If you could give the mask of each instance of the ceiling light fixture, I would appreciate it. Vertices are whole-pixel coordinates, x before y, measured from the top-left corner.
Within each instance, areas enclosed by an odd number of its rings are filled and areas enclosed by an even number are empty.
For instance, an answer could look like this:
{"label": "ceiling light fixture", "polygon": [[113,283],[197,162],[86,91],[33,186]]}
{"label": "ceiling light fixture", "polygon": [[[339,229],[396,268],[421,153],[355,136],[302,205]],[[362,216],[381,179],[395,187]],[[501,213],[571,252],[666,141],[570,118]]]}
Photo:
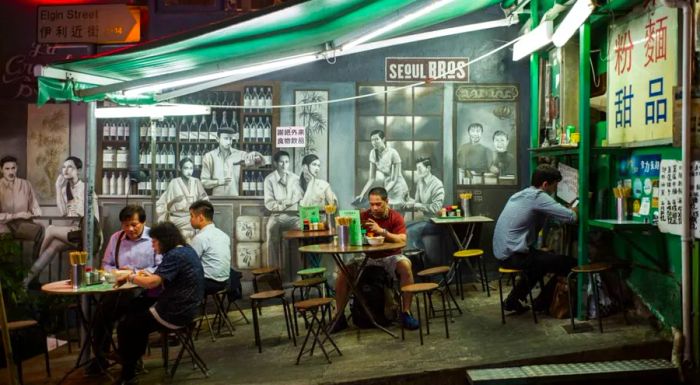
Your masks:
{"label": "ceiling light fixture", "polygon": [[568,41],[593,12],[595,5],[592,0],[577,0],[574,5],[559,25],[552,36],[552,41],[556,47],[563,47]]}
{"label": "ceiling light fixture", "polygon": [[549,44],[552,40],[553,29],[553,25],[552,21],[543,21],[535,28],[520,38],[513,46],[513,61],[517,61],[527,56]]}

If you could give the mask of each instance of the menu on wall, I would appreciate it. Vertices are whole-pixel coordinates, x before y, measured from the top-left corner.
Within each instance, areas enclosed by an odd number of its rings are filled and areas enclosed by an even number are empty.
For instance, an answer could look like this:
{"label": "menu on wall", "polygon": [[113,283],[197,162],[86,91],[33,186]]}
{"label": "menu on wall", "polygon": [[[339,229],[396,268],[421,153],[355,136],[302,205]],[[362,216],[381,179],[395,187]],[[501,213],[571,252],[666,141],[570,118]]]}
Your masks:
{"label": "menu on wall", "polygon": [[[663,159],[660,166],[659,189],[659,210],[658,227],[661,232],[680,235],[681,231],[681,222],[682,218],[681,214],[682,202],[683,177],[682,162],[678,160]],[[694,207],[693,211],[698,209]]]}
{"label": "menu on wall", "polygon": [[633,12],[631,16],[620,20],[611,25],[609,33],[608,87],[609,91],[608,104],[608,144],[615,145],[648,142],[671,141],[673,134],[673,88],[677,82],[677,67],[675,63],[678,45],[677,33],[678,27],[678,10],[663,5],[659,2],[648,2],[642,12]]}

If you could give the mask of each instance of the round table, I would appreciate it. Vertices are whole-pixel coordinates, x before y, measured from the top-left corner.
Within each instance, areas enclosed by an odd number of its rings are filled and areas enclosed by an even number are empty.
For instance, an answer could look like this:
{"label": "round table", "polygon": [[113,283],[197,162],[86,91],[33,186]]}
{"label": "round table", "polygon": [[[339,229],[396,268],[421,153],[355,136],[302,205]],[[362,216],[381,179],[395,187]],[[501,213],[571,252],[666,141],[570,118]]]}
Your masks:
{"label": "round table", "polygon": [[[330,243],[326,244],[318,244],[303,246],[299,248],[300,253],[312,253],[330,255],[332,256],[337,266],[348,279],[351,291],[375,327],[382,330],[395,338],[399,338],[395,334],[378,324],[374,319],[357,287],[361,271],[364,267],[373,252],[402,249],[407,245],[403,242],[386,242],[380,245],[342,246]],[[350,279],[351,275],[349,270],[342,257],[345,254],[353,254],[356,253],[364,253],[364,257],[357,275],[354,279]],[[343,309],[339,309],[330,326],[331,330],[338,320],[340,314],[343,314]]]}

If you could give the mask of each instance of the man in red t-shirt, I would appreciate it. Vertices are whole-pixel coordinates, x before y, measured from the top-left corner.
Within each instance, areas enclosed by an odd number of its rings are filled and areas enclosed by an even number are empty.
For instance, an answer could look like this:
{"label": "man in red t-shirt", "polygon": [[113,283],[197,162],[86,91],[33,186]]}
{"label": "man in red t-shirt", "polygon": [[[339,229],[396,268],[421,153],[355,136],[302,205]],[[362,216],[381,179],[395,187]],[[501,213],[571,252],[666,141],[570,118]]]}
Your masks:
{"label": "man in red t-shirt", "polygon": [[[382,187],[376,187],[369,191],[368,196],[370,209],[361,213],[360,218],[362,225],[370,232],[384,237],[386,243],[406,242],[406,227],[402,215],[389,207],[387,190]],[[401,287],[414,283],[410,260],[401,254],[401,248],[367,253],[368,258],[367,266],[379,266],[384,268],[387,273],[394,278],[398,275]],[[343,312],[348,299],[349,289],[347,277],[340,271],[336,281],[336,297],[337,311]],[[410,313],[410,307],[412,299],[412,293],[403,293],[403,307],[401,315],[401,321],[406,329],[413,330],[419,328],[419,323]],[[347,327],[347,320],[342,313],[333,331],[337,332]]]}

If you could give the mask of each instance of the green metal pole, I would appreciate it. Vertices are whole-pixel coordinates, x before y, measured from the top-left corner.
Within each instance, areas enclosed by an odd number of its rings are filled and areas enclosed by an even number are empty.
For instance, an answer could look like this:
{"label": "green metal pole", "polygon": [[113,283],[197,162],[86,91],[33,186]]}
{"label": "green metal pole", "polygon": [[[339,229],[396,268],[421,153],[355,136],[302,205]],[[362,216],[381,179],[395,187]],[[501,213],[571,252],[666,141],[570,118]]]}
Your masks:
{"label": "green metal pole", "polygon": [[[539,145],[539,122],[540,118],[539,113],[540,106],[539,91],[540,54],[535,52],[530,55],[530,148],[537,148]],[[539,0],[531,0],[530,4],[531,16],[531,29],[533,29],[538,25],[540,20],[539,10]],[[530,156],[530,175],[533,172],[537,164],[537,158],[534,156]]]}
{"label": "green metal pole", "polygon": [[[578,265],[587,264],[589,259],[588,250],[589,217],[590,205],[589,196],[590,154],[590,144],[592,139],[592,133],[590,127],[590,53],[591,39],[590,25],[588,21],[579,28],[579,42],[580,46],[579,59],[579,130],[580,134],[578,176],[579,174],[579,199],[578,254]],[[578,300],[578,317],[582,318],[586,310],[585,301]],[[584,298],[584,279],[577,279],[579,298]]]}

